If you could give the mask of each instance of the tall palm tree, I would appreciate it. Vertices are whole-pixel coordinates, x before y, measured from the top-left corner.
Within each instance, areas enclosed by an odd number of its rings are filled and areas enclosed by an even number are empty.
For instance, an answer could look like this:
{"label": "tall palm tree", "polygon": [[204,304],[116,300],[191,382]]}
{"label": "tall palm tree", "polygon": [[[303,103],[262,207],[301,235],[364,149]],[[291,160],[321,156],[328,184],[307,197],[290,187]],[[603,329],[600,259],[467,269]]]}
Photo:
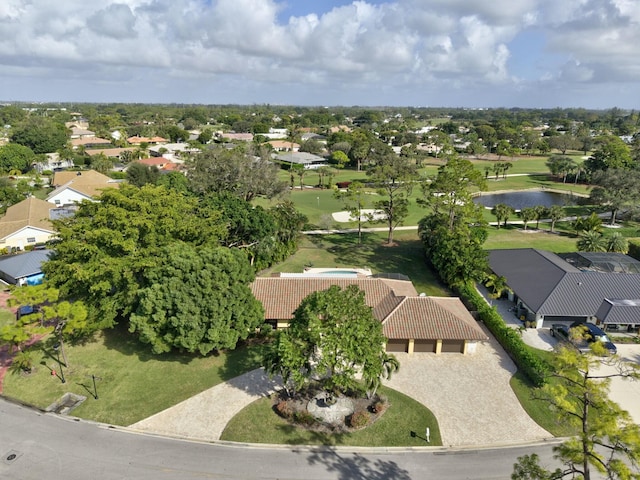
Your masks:
{"label": "tall palm tree", "polygon": [[382,383],[382,379],[390,379],[392,375],[395,371],[399,370],[400,364],[395,356],[384,353],[381,359],[381,369],[379,365],[372,366],[369,368],[365,367],[362,374],[367,388],[367,394],[368,398],[372,398],[376,394],[377,390]]}
{"label": "tall palm tree", "polygon": [[557,205],[552,205],[549,209],[545,209],[547,215],[551,222],[551,226],[550,231],[552,234],[554,231],[556,222],[560,220],[564,217],[564,210],[561,206]]}

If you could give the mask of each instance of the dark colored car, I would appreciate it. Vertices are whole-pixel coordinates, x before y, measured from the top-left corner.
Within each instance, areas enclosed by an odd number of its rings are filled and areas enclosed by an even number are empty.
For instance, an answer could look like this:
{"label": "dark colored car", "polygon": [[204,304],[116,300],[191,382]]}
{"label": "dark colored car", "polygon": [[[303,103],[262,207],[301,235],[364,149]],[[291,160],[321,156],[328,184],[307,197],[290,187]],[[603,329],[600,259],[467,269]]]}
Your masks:
{"label": "dark colored car", "polygon": [[561,341],[569,342],[570,340],[569,333],[569,329],[566,325],[562,324],[552,324],[550,331],[551,335]]}
{"label": "dark colored car", "polygon": [[597,326],[591,323],[587,322],[580,322],[578,321],[571,324],[570,328],[581,328],[585,329],[584,334],[584,340],[588,343],[592,343],[597,341],[603,343],[607,351],[611,354],[617,354],[617,348],[610,340],[607,336],[605,332]]}

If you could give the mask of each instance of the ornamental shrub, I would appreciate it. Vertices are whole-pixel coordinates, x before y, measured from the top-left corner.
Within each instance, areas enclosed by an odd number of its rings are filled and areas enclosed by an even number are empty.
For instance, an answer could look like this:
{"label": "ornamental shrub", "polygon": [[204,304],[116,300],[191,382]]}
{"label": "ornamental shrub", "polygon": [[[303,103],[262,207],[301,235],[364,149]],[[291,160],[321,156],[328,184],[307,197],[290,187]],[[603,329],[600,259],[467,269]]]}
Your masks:
{"label": "ornamental shrub", "polygon": [[365,411],[355,411],[349,418],[349,425],[353,428],[362,428],[368,425],[371,417],[369,413]]}

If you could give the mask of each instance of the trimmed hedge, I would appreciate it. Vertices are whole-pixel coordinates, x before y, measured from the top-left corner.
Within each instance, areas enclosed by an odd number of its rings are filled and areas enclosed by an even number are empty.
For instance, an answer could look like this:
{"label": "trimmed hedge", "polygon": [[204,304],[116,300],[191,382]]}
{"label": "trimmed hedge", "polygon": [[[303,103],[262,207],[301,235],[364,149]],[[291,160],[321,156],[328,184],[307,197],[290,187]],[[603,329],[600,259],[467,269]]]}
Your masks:
{"label": "trimmed hedge", "polygon": [[534,386],[539,387],[545,384],[549,369],[548,364],[530,352],[518,331],[507,326],[502,318],[493,307],[489,306],[471,284],[464,284],[457,287],[458,293],[467,306],[478,312],[479,319],[485,324],[512,359],[516,365],[530,380]]}
{"label": "trimmed hedge", "polygon": [[627,254],[637,260],[640,260],[640,238],[636,237],[632,238],[628,238],[628,247],[629,249]]}

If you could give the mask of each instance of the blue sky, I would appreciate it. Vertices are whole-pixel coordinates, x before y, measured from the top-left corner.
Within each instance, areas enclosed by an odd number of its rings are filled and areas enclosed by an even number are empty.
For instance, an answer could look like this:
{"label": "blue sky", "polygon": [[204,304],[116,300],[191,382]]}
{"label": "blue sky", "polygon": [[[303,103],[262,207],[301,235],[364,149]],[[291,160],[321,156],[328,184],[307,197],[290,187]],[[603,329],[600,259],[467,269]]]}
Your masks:
{"label": "blue sky", "polygon": [[476,107],[531,107],[640,108],[640,3],[636,0],[415,0],[116,0],[1,0],[0,5],[0,100],[48,101],[217,103],[329,105],[398,105]]}

